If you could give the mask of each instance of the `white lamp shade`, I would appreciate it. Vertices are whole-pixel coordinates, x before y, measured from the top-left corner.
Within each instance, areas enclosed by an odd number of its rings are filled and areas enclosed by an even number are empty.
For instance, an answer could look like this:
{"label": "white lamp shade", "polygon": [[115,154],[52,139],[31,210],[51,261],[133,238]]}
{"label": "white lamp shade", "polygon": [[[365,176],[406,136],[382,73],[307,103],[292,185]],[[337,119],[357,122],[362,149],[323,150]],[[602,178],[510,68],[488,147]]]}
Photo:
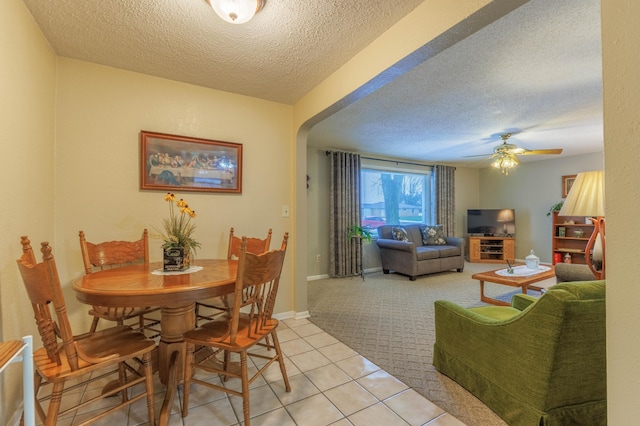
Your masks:
{"label": "white lamp shade", "polygon": [[604,178],[603,171],[592,171],[577,174],[576,178],[562,207],[558,214],[560,216],[605,216],[604,191]]}
{"label": "white lamp shade", "polygon": [[513,210],[507,209],[502,209],[498,214],[497,221],[500,222],[509,222],[514,220]]}
{"label": "white lamp shade", "polygon": [[245,23],[252,19],[255,14],[263,7],[263,0],[210,0],[210,3],[215,12],[225,21],[235,24],[240,24]]}

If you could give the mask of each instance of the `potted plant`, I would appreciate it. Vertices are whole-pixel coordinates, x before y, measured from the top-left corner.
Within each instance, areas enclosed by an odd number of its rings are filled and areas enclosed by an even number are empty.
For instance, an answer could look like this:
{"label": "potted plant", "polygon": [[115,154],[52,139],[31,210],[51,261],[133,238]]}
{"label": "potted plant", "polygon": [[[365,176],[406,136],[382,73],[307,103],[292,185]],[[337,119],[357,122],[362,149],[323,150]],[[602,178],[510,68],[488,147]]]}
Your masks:
{"label": "potted plant", "polygon": [[[196,217],[195,211],[190,208],[186,202],[182,199],[177,200],[175,194],[171,193],[167,193],[164,198],[170,205],[169,217],[163,220],[164,230],[160,235],[164,241],[162,247],[164,251],[164,271],[189,269],[190,262],[194,260],[197,248],[201,247],[199,243],[192,237],[196,227],[195,223],[190,220]],[[181,258],[176,260],[178,265],[174,265],[172,258]]]}
{"label": "potted plant", "polygon": [[564,201],[561,201],[551,206],[549,210],[546,215],[549,216],[553,213],[553,212],[558,211],[562,208]]}
{"label": "potted plant", "polygon": [[347,239],[355,238],[359,238],[366,242],[370,242],[372,239],[372,230],[367,226],[353,225],[348,228],[348,232]]}
{"label": "potted plant", "polygon": [[[363,265],[363,257],[362,242],[371,242],[372,238],[372,231],[367,224],[367,226],[353,225],[348,228],[347,240],[354,238],[359,240],[360,247],[360,261]],[[364,267],[362,266],[360,270],[360,274],[364,282]]]}

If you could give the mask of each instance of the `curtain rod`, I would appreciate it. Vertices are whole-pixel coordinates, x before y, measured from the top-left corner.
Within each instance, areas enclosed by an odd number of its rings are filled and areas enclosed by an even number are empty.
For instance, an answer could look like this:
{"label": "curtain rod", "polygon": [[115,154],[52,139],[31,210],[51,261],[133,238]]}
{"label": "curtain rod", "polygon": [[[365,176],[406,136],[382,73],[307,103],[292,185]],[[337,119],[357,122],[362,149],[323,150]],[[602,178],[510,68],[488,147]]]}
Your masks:
{"label": "curtain rod", "polygon": [[[395,160],[387,159],[375,158],[371,157],[361,156],[362,159],[365,159],[378,161],[389,162],[399,164],[404,164],[421,166],[428,167],[435,167],[435,165],[431,164],[425,164],[409,162]],[[333,151],[327,150],[326,152],[326,156],[330,155]]]}

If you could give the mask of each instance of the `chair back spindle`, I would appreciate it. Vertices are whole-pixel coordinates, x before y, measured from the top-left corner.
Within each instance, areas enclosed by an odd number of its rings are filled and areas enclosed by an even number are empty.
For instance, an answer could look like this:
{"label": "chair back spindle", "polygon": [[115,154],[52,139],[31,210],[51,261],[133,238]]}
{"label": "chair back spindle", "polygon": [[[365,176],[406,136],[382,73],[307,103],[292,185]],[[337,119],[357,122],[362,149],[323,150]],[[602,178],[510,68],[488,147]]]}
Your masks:
{"label": "chair back spindle", "polygon": [[236,340],[242,311],[246,312],[251,327],[247,327],[248,337],[259,333],[267,326],[272,315],[280,277],[285,256],[288,238],[288,233],[285,233],[280,250],[274,250],[260,254],[252,254],[247,250],[248,240],[245,236],[242,240],[234,296],[234,304],[231,311],[230,332],[230,343],[234,344]]}
{"label": "chair back spindle", "polygon": [[[38,330],[49,359],[59,365],[61,364],[58,339],[59,337],[72,370],[78,369],[78,359],[73,336],[67,314],[66,307],[59,280],[56,264],[48,242],[41,242],[41,251],[43,255],[43,260],[40,264],[35,262],[35,256],[28,237],[22,236],[21,240],[23,255],[17,262],[29,298],[33,307]],[[52,305],[55,312],[55,319],[51,312]]]}
{"label": "chair back spindle", "polygon": [[96,270],[101,270],[113,268],[136,263],[149,263],[149,253],[148,232],[145,228],[141,239],[134,241],[110,241],[98,243],[91,243],[86,240],[85,233],[81,230],[79,233],[79,238],[85,271],[88,275]]}
{"label": "chair back spindle", "polygon": [[[198,301],[195,310],[197,326],[203,323],[214,319],[225,312],[229,311],[233,304],[233,292],[232,294],[219,296],[214,298]],[[269,250],[272,233],[272,229],[269,229],[266,238],[262,239],[254,237],[242,237],[246,239],[246,249],[247,253],[260,254]],[[234,228],[230,227],[227,258],[230,260],[239,258],[243,239],[234,235]]]}
{"label": "chair back spindle", "polygon": [[[250,252],[250,238],[241,237],[238,254],[238,264],[232,304],[213,320],[183,335],[186,342],[182,416],[187,417],[191,383],[195,383],[223,392],[242,397],[244,425],[250,426],[250,384],[273,363],[278,362],[286,391],[290,393],[291,389],[286,372],[283,354],[277,335],[278,320],[272,317],[288,241],[288,233],[285,233],[281,247],[277,250],[255,253]],[[222,375],[224,381],[230,378],[241,379],[241,390],[220,385],[199,379],[192,373],[195,368]],[[223,359],[221,364],[209,362],[210,356],[196,357],[196,348],[208,348],[213,349],[212,354],[223,351]],[[257,371],[250,376],[248,361],[249,357],[261,360]],[[230,367],[230,353],[240,355],[240,370]]]}
{"label": "chair back spindle", "polygon": [[[148,232],[145,228],[140,239],[133,241],[110,241],[95,243],[87,241],[85,234],[81,229],[79,233],[79,239],[83,262],[86,275],[97,271],[115,268],[141,263],[149,264],[149,249]],[[100,318],[122,325],[129,319],[137,320],[136,329],[145,330],[150,337],[155,337],[160,333],[158,325],[160,321],[147,315],[158,309],[154,307],[111,307],[94,305],[90,313],[93,317],[90,333],[96,332]]]}
{"label": "chair back spindle", "polygon": [[[263,253],[269,250],[272,233],[272,229],[269,229],[267,236],[265,239],[250,237],[246,237],[246,248],[247,252],[256,254]],[[242,242],[242,238],[236,237],[234,234],[234,227],[230,228],[228,251],[228,259],[239,258]]]}
{"label": "chair back spindle", "polygon": [[[21,240],[23,254],[16,262],[34,312],[37,327],[44,346],[33,351],[35,408],[42,424],[55,425],[59,416],[65,416],[90,404],[103,404],[101,398],[120,394],[120,402],[115,404],[109,403],[107,408],[98,413],[92,413],[92,417],[83,425],[98,421],[116,411],[146,397],[149,425],[155,425],[155,415],[153,385],[152,352],[155,348],[155,342],[129,327],[119,326],[74,337],[67,314],[67,310],[55,260],[48,242],[41,242],[42,262],[38,263],[28,238],[24,235]],[[111,376],[117,376],[116,380],[103,388],[102,396],[79,400],[74,397],[64,398],[65,393]],[[52,386],[51,392],[41,398],[37,397],[40,387],[46,385]],[[45,412],[42,403],[45,399],[49,402]],[[140,385],[144,385],[144,390],[140,390]]]}

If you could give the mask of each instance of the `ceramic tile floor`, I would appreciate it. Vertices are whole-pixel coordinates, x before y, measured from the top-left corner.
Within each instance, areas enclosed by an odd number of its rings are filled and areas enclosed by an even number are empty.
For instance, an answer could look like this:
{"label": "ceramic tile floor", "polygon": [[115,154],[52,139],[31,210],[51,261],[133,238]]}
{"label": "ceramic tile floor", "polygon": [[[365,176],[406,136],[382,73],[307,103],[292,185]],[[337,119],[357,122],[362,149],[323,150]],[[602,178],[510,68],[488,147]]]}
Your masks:
{"label": "ceramic tile floor", "polygon": [[[252,383],[250,393],[252,426],[321,426],[325,425],[346,426],[399,425],[460,426],[462,423],[369,361],[322,330],[306,319],[281,321],[278,334],[285,357],[286,367],[292,390],[287,394],[277,362]],[[182,386],[173,404],[169,425],[214,425],[229,426],[242,424],[242,398],[192,384],[188,417],[181,417]],[[146,425],[146,400],[143,399],[95,424],[100,425]],[[91,412],[79,410],[58,421],[59,426],[75,425],[91,416]],[[155,375],[156,418],[164,395],[164,387]],[[99,391],[103,383],[97,383],[75,394],[76,398],[82,398]],[[225,386],[238,386],[238,380],[230,380]],[[211,375],[209,380],[221,382],[217,376]]]}

